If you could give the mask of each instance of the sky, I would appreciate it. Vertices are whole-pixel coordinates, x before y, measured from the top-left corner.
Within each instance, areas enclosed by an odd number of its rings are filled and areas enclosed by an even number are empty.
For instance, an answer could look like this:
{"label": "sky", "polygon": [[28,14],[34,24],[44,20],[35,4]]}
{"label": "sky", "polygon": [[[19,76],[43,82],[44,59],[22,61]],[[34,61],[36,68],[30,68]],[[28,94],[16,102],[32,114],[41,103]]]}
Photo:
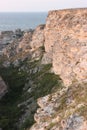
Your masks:
{"label": "sky", "polygon": [[78,8],[87,7],[87,0],[0,0],[0,12],[48,12],[50,10],[55,10],[69,8]]}

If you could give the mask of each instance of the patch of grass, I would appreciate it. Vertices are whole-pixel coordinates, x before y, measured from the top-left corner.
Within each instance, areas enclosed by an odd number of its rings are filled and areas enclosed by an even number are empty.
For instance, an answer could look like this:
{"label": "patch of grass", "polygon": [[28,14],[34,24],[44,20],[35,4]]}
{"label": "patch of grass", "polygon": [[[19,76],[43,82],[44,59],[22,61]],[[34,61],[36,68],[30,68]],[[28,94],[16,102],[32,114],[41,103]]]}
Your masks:
{"label": "patch of grass", "polygon": [[48,126],[49,127],[45,129],[48,130],[49,130],[57,124],[55,123],[50,123],[50,125]]}
{"label": "patch of grass", "polygon": [[87,113],[86,115],[87,109],[87,105],[80,107],[77,111],[81,116],[85,117],[86,121],[87,119]]}

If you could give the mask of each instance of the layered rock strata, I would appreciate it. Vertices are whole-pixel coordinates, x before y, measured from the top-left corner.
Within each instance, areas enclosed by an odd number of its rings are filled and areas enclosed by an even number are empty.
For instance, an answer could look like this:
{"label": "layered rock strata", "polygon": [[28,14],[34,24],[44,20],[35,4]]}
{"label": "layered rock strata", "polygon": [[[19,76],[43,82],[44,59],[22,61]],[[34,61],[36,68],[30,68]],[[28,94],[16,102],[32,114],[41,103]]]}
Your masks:
{"label": "layered rock strata", "polygon": [[[34,117],[36,124],[33,125],[30,130],[87,130],[87,113],[86,115],[87,107],[86,99],[87,93],[87,42],[87,9],[70,9],[70,10],[51,11],[48,15],[46,25],[44,31],[45,38],[45,42],[44,44],[46,53],[45,53],[43,58],[42,59],[42,63],[47,63],[52,63],[54,73],[60,75],[65,85],[66,86],[70,86],[58,91],[57,92],[38,99],[38,104],[40,107]],[[47,62],[46,58],[50,61]],[[81,84],[77,83],[80,82]],[[71,86],[69,85],[74,84]]]}

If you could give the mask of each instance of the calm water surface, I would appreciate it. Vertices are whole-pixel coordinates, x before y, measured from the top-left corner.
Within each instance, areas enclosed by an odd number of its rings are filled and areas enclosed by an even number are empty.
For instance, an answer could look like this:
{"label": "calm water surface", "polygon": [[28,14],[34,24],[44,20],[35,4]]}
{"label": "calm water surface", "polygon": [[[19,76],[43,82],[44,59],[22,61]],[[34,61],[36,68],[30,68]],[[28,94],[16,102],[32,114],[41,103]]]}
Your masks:
{"label": "calm water surface", "polygon": [[23,30],[27,30],[31,28],[33,29],[34,28],[38,25],[40,24],[44,24],[46,20],[47,14],[48,13],[0,13],[0,31],[14,30],[19,28]]}

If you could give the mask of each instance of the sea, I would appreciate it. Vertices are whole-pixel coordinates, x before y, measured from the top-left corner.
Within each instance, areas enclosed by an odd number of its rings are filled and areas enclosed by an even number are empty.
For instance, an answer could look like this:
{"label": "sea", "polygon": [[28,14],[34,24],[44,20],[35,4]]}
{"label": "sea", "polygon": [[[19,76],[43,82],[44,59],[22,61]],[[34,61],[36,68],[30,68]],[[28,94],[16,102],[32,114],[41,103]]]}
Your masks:
{"label": "sea", "polygon": [[18,12],[16,13],[0,13],[0,32],[3,31],[15,31],[16,29],[27,30],[37,28],[35,27],[41,24],[45,24],[47,15],[47,12],[35,12],[29,13],[31,12],[27,12],[23,13],[25,12],[21,13],[23,12],[19,13]]}

